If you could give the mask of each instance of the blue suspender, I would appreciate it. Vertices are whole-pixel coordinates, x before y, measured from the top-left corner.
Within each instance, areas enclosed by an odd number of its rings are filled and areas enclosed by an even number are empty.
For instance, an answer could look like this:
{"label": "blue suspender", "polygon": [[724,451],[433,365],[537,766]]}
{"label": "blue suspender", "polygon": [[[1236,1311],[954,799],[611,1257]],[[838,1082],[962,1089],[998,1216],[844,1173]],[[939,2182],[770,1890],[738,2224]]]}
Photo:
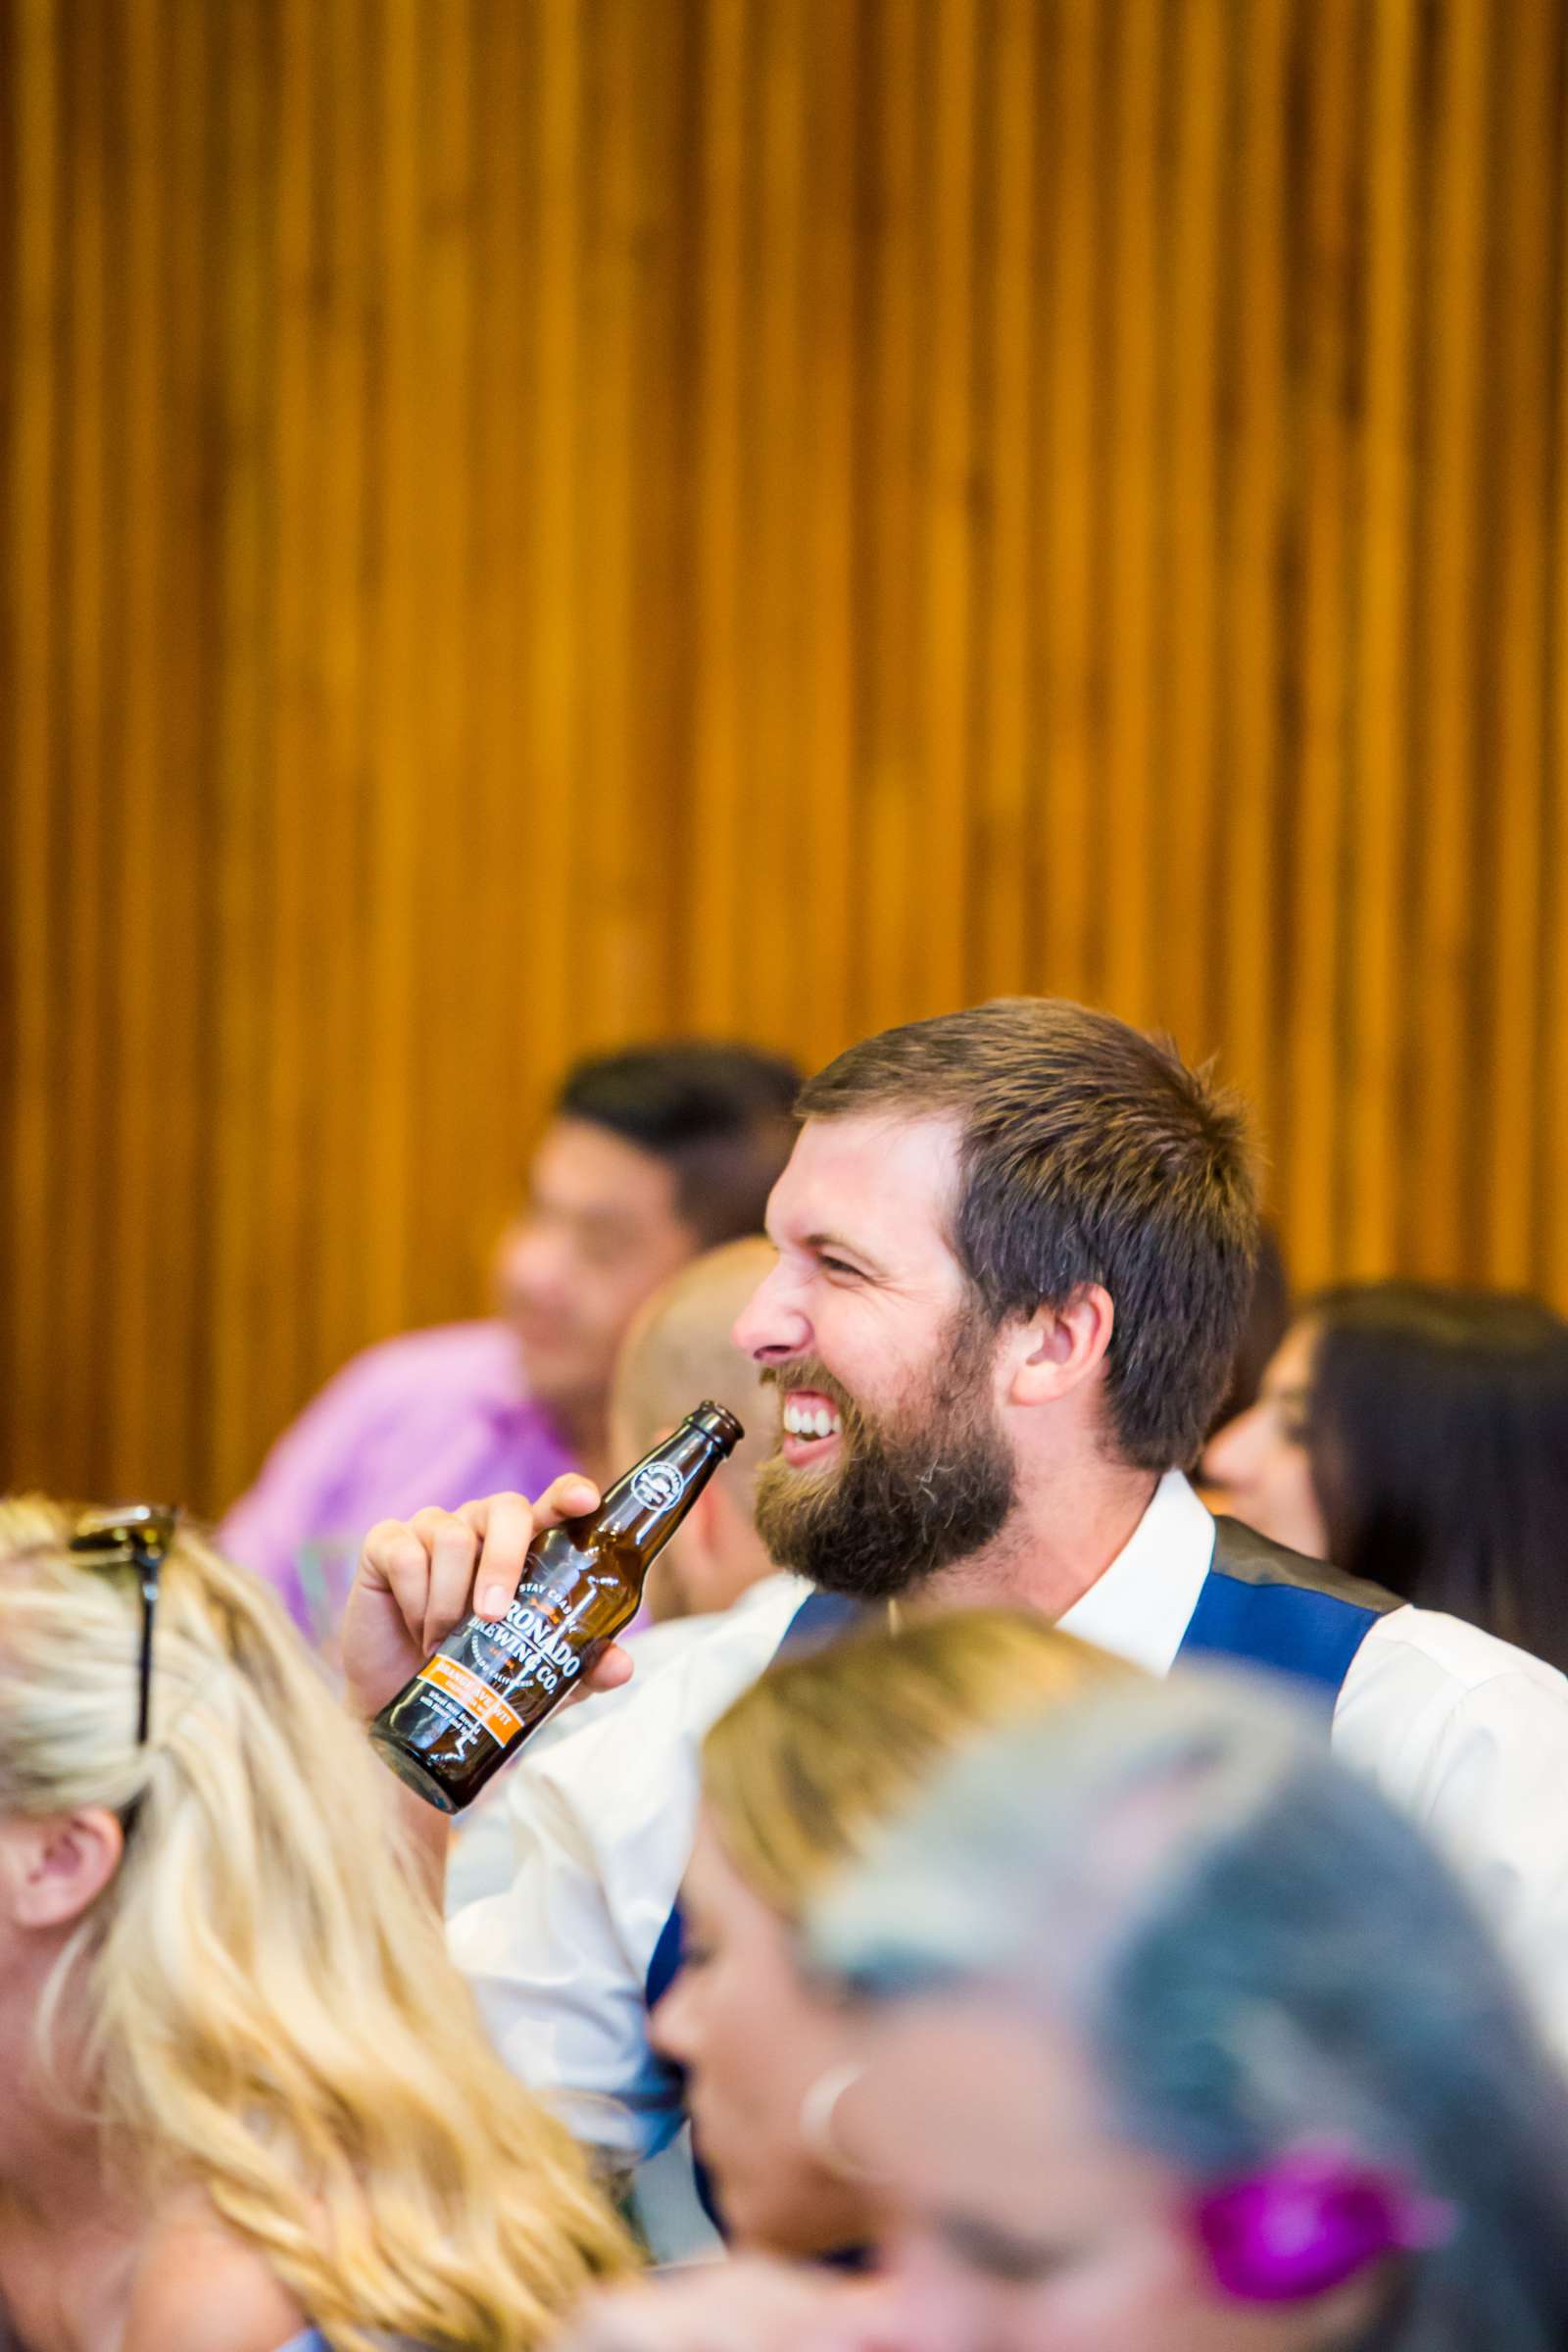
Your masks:
{"label": "blue suspender", "polygon": [[1294,1582],[1250,1582],[1215,1566],[1207,1576],[1178,1651],[1178,1663],[1204,1656],[1231,1657],[1292,1677],[1326,1718],[1331,1718],[1341,1688],[1364,1638],[1383,1610]]}
{"label": "blue suspender", "polygon": [[[849,1597],[818,1590],[811,1592],[796,1610],[774,1654],[776,1659],[828,1640],[853,1625],[861,1614],[861,1604]],[[645,1983],[645,2000],[650,2011],[668,1988],[680,1968],[683,1948],[683,1926],[678,1895],[651,1956]]]}
{"label": "blue suspender", "polygon": [[865,1615],[865,1604],[847,1595],[814,1589],[800,1605],[785,1632],[775,1653],[774,1662],[801,1649],[815,1646],[852,1628]]}
{"label": "blue suspender", "polygon": [[[861,1613],[861,1604],[846,1596],[814,1590],[800,1605],[787,1628],[774,1654],[775,1661],[799,1649],[829,1640],[855,1623]],[[678,1896],[659,1938],[649,1965],[645,1986],[647,2006],[651,2009],[669,1986],[681,1964],[683,1932]]]}

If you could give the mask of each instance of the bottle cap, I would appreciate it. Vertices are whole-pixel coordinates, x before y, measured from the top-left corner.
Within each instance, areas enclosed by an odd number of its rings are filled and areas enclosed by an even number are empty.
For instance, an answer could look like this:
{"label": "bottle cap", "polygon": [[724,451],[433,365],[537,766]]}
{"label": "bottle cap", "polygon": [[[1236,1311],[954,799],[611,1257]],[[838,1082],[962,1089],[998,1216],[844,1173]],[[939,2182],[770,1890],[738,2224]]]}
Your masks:
{"label": "bottle cap", "polygon": [[687,1417],[689,1422],[699,1428],[718,1446],[727,1457],[745,1434],[739,1419],[724,1407],[710,1399],[704,1401]]}

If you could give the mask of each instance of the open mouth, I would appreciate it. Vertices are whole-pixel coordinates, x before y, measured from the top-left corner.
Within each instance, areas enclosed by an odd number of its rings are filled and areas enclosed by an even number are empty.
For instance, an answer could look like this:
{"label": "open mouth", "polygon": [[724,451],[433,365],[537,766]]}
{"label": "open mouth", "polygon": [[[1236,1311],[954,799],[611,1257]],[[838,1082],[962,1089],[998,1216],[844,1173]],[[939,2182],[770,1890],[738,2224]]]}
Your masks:
{"label": "open mouth", "polygon": [[842,1439],[842,1426],[838,1408],[821,1393],[805,1389],[787,1392],[782,1398],[782,1423],[781,1455],[792,1467],[808,1467],[829,1457]]}

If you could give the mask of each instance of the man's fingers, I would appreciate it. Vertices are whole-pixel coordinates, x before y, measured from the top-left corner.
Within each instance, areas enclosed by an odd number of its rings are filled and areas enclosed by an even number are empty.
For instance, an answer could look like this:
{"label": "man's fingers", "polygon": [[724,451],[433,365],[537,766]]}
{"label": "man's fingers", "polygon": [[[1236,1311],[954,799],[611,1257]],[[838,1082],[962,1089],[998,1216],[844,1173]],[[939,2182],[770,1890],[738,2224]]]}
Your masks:
{"label": "man's fingers", "polygon": [[570,1472],[557,1478],[533,1505],[535,1524],[539,1528],[553,1527],[596,1509],[601,1498],[600,1491],[585,1474]]}
{"label": "man's fingers", "polygon": [[421,1511],[416,1522],[428,1551],[424,1610],[416,1631],[427,1653],[471,1611],[475,1565],[480,1544],[473,1530],[461,1513]]}
{"label": "man's fingers", "polygon": [[524,1496],[507,1492],[464,1507],[463,1517],[483,1541],[470,1604],[481,1616],[494,1619],[503,1615],[514,1595],[536,1526],[535,1514]]}
{"label": "man's fingers", "polygon": [[[392,1595],[412,1635],[421,1636],[427,1606],[430,1576],[429,1540],[417,1522],[382,1521],[371,1529],[362,1547],[360,1574],[363,1582],[372,1588],[379,1586]],[[426,1520],[445,1514],[422,1513],[419,1518]]]}
{"label": "man's fingers", "polygon": [[604,1649],[594,1663],[572,1687],[562,1702],[562,1711],[595,1695],[620,1687],[633,1677],[634,1663],[631,1651],[612,1642]]}
{"label": "man's fingers", "polygon": [[[472,1610],[491,1620],[503,1616],[514,1596],[533,1536],[596,1507],[600,1496],[592,1481],[574,1472],[558,1478],[534,1505],[518,1493],[501,1493],[464,1504],[457,1512],[427,1507],[406,1521],[380,1521],[364,1541],[361,1565],[362,1582],[391,1593],[412,1637],[428,1653]],[[625,1679],[630,1667],[611,1663],[599,1687],[612,1688]]]}
{"label": "man's fingers", "polygon": [[459,1515],[483,1542],[472,1606],[484,1617],[500,1617],[515,1593],[529,1544],[535,1535],[595,1507],[600,1495],[592,1481],[581,1474],[571,1473],[559,1477],[533,1504],[517,1494],[501,1494],[463,1505]]}
{"label": "man's fingers", "polygon": [[631,1679],[634,1671],[634,1661],[630,1650],[612,1642],[602,1652],[584,1679],[584,1691],[604,1691],[619,1688]]}

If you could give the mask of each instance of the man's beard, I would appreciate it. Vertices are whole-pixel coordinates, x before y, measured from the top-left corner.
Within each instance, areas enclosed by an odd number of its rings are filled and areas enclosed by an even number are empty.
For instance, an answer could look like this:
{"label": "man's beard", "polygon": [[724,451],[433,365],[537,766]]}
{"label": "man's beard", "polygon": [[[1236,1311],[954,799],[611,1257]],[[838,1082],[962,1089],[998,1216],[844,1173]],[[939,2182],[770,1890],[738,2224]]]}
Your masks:
{"label": "man's beard", "polygon": [[814,1358],[798,1361],[770,1376],[777,1385],[818,1391],[838,1407],[842,1432],[836,1463],[824,1480],[809,1470],[792,1469],[775,1453],[759,1473],[755,1524],[771,1559],[829,1591],[872,1601],[906,1593],[983,1548],[997,1536],[1015,1505],[1016,1476],[1012,1456],[991,1407],[988,1376],[996,1334],[973,1309],[956,1315],[932,1351],[936,1370],[918,1400],[895,1417],[873,1424]]}

